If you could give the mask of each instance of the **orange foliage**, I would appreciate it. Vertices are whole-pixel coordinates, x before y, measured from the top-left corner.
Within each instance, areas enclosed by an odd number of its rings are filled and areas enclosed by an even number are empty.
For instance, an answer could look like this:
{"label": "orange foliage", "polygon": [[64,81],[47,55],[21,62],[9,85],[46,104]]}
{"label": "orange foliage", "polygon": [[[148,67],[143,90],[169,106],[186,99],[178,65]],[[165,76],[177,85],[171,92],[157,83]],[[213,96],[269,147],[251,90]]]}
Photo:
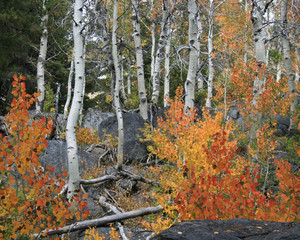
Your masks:
{"label": "orange foliage", "polygon": [[99,139],[98,132],[96,130],[89,128],[79,128],[77,125],[76,131],[77,141],[79,146],[85,145],[89,145],[97,143],[99,143]]}
{"label": "orange foliage", "polygon": [[0,178],[1,182],[0,191],[0,239],[7,239],[25,236],[31,236],[35,233],[39,233],[41,230],[60,227],[64,225],[73,216],[69,212],[64,200],[59,194],[65,183],[61,175],[54,178],[49,177],[55,169],[49,166],[44,170],[39,161],[39,155],[47,145],[46,137],[51,133],[52,127],[52,120],[44,118],[37,120],[33,120],[29,117],[28,110],[32,104],[36,101],[38,94],[30,95],[26,93],[24,78],[23,76],[18,77],[14,75],[13,88],[12,93],[14,97],[9,114],[5,118],[5,123],[7,127],[9,136],[0,136]]}
{"label": "orange foliage", "polygon": [[[289,163],[279,160],[275,161],[278,167],[277,177],[280,182],[280,189],[278,193],[274,194],[270,192],[266,196],[257,189],[259,176],[257,166],[236,154],[237,146],[237,141],[234,137],[232,124],[222,122],[222,113],[216,113],[215,117],[211,117],[208,112],[204,112],[202,121],[195,119],[195,111],[184,112],[184,104],[179,100],[183,90],[178,90],[175,101],[169,101],[170,108],[166,112],[166,120],[160,119],[154,133],[147,136],[148,140],[152,140],[154,144],[153,152],[160,158],[170,160],[170,164],[164,168],[161,177],[162,188],[156,194],[159,203],[165,207],[165,212],[170,218],[162,218],[151,224],[145,223],[158,232],[169,226],[178,216],[181,220],[196,219],[219,219],[242,218],[258,219],[278,221],[295,221],[299,212],[300,200],[299,196],[300,192],[299,178],[291,173]],[[274,145],[269,142],[263,142],[259,140],[260,149],[269,148],[273,149]],[[264,139],[264,128],[259,136]],[[267,149],[266,154],[271,150]]]}

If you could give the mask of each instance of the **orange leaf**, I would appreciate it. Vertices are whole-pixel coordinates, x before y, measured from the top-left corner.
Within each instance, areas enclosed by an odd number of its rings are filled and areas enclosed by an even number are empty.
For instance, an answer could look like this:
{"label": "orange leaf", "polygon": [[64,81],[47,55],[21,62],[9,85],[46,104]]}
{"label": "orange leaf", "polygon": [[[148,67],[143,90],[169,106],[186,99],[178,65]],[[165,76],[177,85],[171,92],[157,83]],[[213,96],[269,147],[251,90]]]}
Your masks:
{"label": "orange leaf", "polygon": [[299,145],[296,149],[297,154],[300,156],[300,147]]}
{"label": "orange leaf", "polygon": [[85,192],[83,195],[83,198],[87,198],[88,196],[87,192],[86,194]]}

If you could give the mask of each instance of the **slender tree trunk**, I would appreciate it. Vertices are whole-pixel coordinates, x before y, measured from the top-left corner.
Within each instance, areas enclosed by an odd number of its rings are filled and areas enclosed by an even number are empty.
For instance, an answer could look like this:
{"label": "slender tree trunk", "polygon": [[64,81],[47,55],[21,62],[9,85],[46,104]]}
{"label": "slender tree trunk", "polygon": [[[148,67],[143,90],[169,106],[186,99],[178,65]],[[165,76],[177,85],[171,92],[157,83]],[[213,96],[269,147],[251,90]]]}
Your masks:
{"label": "slender tree trunk", "polygon": [[131,92],[131,75],[129,72],[127,80],[127,94],[129,94],[130,96]]}
{"label": "slender tree trunk", "polygon": [[[245,51],[244,54],[244,63],[247,63],[248,61],[248,48],[247,44],[245,44],[244,51]],[[248,3],[247,0],[245,1],[245,5],[244,7],[246,19],[247,20],[248,7]],[[244,36],[245,38],[246,40],[246,31]]]}
{"label": "slender tree trunk", "polygon": [[161,63],[164,56],[164,51],[165,45],[167,20],[168,16],[169,0],[163,0],[163,11],[161,25],[161,29],[160,36],[158,44],[158,47],[155,58],[155,64],[153,76],[153,84],[152,102],[156,104],[158,103],[159,94],[160,90],[160,77]]}
{"label": "slender tree trunk", "polygon": [[117,30],[118,8],[119,2],[118,0],[114,0],[113,22],[112,39],[112,53],[115,72],[116,79],[114,93],[114,100],[115,110],[117,118],[118,124],[118,144],[117,165],[117,170],[121,170],[123,166],[123,150],[124,140],[123,123],[122,110],[121,110],[119,94],[121,85],[122,84],[121,71],[121,66],[119,61],[118,60],[117,38]]}
{"label": "slender tree trunk", "polygon": [[213,80],[214,74],[213,55],[212,57],[213,45],[213,26],[214,8],[214,0],[210,0],[209,17],[209,24],[208,43],[208,59],[209,63],[208,70],[208,83],[207,81],[208,87],[207,98],[206,103],[206,107],[212,108],[211,102],[212,100]]}
{"label": "slender tree trunk", "polygon": [[40,41],[40,47],[38,59],[37,64],[37,90],[40,94],[41,95],[37,98],[36,107],[36,112],[40,114],[43,110],[43,105],[45,97],[45,64],[47,51],[48,33],[47,25],[48,23],[48,13],[46,7],[46,0],[43,0],[42,11],[43,9],[43,15],[41,24],[42,26],[42,35]]}
{"label": "slender tree trunk", "polygon": [[[299,65],[296,65],[296,68],[295,81],[296,86],[299,82],[300,76],[300,69]],[[295,53],[298,64],[300,62],[299,49],[299,48],[297,45],[295,48]]]}
{"label": "slender tree trunk", "polygon": [[139,1],[137,0],[133,0],[132,2],[133,12],[132,10],[133,30],[133,34],[134,38],[136,55],[137,71],[139,102],[139,104],[140,114],[145,121],[149,120],[148,119],[148,110],[147,97],[145,88],[144,67],[143,55],[143,51],[141,43],[139,16]]}
{"label": "slender tree trunk", "polygon": [[200,44],[198,40],[198,28],[196,20],[197,18],[197,9],[198,11],[196,0],[190,0],[188,1],[189,23],[189,48],[190,46],[189,55],[189,66],[186,83],[185,84],[186,97],[185,98],[185,109],[188,111],[194,108],[195,90],[195,88],[196,76],[198,68],[198,60],[199,54]]}
{"label": "slender tree trunk", "polygon": [[197,38],[199,43],[198,63],[197,77],[197,81],[198,91],[202,90],[204,87],[204,78],[202,74],[201,73],[201,69],[200,69],[202,57],[201,56],[201,50],[200,46],[202,39],[203,31],[202,22],[200,14],[200,10],[199,8],[198,13],[197,20],[198,34]]}
{"label": "slender tree trunk", "polygon": [[[252,4],[251,17],[253,28],[254,43],[255,57],[258,64],[258,72],[266,63],[266,54],[265,43],[266,37],[265,30],[263,24],[263,15],[265,6],[264,4],[264,0],[252,0]],[[253,84],[253,99],[252,104],[254,110],[257,106],[257,100],[263,91],[264,80],[257,76]],[[251,140],[256,138],[257,132],[262,120],[262,115],[256,112],[252,112],[251,117],[252,119],[252,123],[250,131],[250,138]]]}
{"label": "slender tree trunk", "polygon": [[[81,128],[83,117],[83,113],[82,115],[83,109],[83,104],[85,93],[86,79],[84,74],[83,84],[82,97],[82,103],[80,107],[79,116],[78,126],[79,125]],[[84,64],[83,68],[85,69],[85,65],[86,53],[86,42],[84,39],[83,45],[84,43],[83,50],[84,54],[83,55],[84,60],[83,63]]]}
{"label": "slender tree trunk", "polygon": [[[155,86],[153,75],[154,77],[155,60],[155,52],[156,44],[155,31],[156,25],[154,19],[151,24],[151,37],[152,41],[151,50],[151,73],[152,87],[154,87],[154,84]],[[153,0],[151,0],[151,12],[153,12],[154,4],[153,5]]]}
{"label": "slender tree trunk", "polygon": [[[170,58],[171,40],[171,18],[169,17],[167,21],[167,24],[166,29],[167,27],[166,37],[165,56],[165,66],[164,85],[164,107],[167,107],[168,105],[167,99],[169,98],[170,86]],[[170,2],[170,4],[172,4],[173,6],[173,4],[172,0]]]}
{"label": "slender tree trunk", "polygon": [[280,81],[282,72],[281,67],[281,62],[280,60],[277,64],[277,69],[276,78],[276,82],[279,82]]}
{"label": "slender tree trunk", "polygon": [[103,47],[101,53],[105,55],[105,59],[107,67],[110,72],[111,78],[111,89],[110,93],[112,97],[114,93],[114,85],[115,87],[114,80],[114,69],[112,57],[112,52],[111,35],[108,22],[107,20],[109,17],[107,13],[107,9],[101,5],[103,1],[96,0],[95,2],[94,13],[96,17],[96,24],[98,29],[100,33],[100,41],[103,43],[101,44]]}
{"label": "slender tree trunk", "polygon": [[120,72],[122,81],[120,88],[120,91],[121,95],[120,100],[121,98],[123,102],[126,102],[127,101],[127,97],[125,91],[124,76],[124,68],[123,64],[124,64],[123,62],[125,58],[124,57],[121,52],[121,50],[119,50],[119,62],[121,70]]}
{"label": "slender tree trunk", "polygon": [[84,42],[82,34],[83,16],[83,0],[75,0],[74,9],[73,35],[74,41],[74,52],[75,74],[75,82],[74,93],[71,107],[67,122],[66,133],[66,137],[68,154],[69,176],[69,185],[68,192],[67,196],[70,201],[72,198],[80,188],[79,189],[80,178],[79,169],[78,148],[76,138],[76,127],[78,119],[80,108],[83,103],[84,70]]}
{"label": "slender tree trunk", "polygon": [[68,116],[68,110],[71,99],[72,89],[72,82],[74,71],[74,59],[72,59],[71,62],[70,70],[68,80],[68,85],[67,98],[64,108],[64,114],[63,118],[65,122],[66,121]]}
{"label": "slender tree trunk", "polygon": [[58,115],[59,105],[59,99],[60,93],[61,83],[57,83],[56,99],[55,106],[55,114]]}
{"label": "slender tree trunk", "polygon": [[[294,94],[296,92],[295,77],[295,73],[293,69],[290,53],[290,45],[288,33],[287,20],[287,11],[288,3],[291,1],[287,0],[283,0],[282,2],[281,9],[281,14],[282,34],[282,49],[284,58],[284,62],[286,73],[288,77],[288,86],[290,94]],[[292,116],[296,109],[296,101],[295,97],[291,102],[290,111],[291,109],[291,115],[292,113]],[[294,123],[293,121],[293,117],[291,117],[290,128],[293,128]]]}

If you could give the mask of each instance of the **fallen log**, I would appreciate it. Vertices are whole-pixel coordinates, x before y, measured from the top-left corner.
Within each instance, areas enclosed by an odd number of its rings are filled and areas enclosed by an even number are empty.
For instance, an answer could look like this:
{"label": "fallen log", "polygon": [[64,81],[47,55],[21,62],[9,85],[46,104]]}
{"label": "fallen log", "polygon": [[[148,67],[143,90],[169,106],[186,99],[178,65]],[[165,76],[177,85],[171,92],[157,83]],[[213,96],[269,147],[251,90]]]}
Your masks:
{"label": "fallen log", "polygon": [[125,170],[123,170],[119,173],[122,175],[124,175],[128,177],[132,180],[139,181],[152,185],[156,186],[160,186],[160,183],[157,182],[143,177],[127,171]]}
{"label": "fallen log", "polygon": [[146,208],[139,209],[114,215],[108,216],[101,218],[91,220],[87,220],[79,222],[54,230],[43,231],[38,234],[33,235],[38,238],[41,237],[51,236],[55,235],[62,234],[74,231],[86,229],[90,227],[96,227],[104,225],[110,223],[141,216],[154,213],[157,213],[163,210],[162,206],[160,204],[159,206]]}
{"label": "fallen log", "polygon": [[90,185],[102,182],[109,180],[115,180],[119,179],[115,176],[111,175],[105,175],[105,176],[98,178],[90,180],[80,180],[80,184],[86,185]]}
{"label": "fallen log", "polygon": [[[109,209],[116,214],[121,214],[122,212],[116,208],[116,207],[111,204],[110,205],[107,201],[106,203],[106,198],[104,197],[100,197],[99,201],[100,205],[105,207]],[[124,229],[121,223],[119,222],[117,222],[117,225],[121,236],[123,240],[128,240],[127,235],[126,237]]]}

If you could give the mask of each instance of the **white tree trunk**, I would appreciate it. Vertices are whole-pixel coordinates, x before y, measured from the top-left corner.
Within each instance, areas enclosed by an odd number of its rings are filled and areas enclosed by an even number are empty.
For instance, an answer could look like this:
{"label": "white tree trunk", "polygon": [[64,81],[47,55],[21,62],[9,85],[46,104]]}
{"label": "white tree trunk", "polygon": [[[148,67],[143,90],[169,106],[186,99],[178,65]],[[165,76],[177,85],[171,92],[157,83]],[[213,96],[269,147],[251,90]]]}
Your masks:
{"label": "white tree trunk", "polygon": [[206,104],[206,108],[207,107],[211,108],[212,106],[211,101],[212,103],[212,95],[213,85],[214,69],[212,52],[213,50],[213,27],[214,7],[214,0],[210,0],[209,15],[209,24],[208,43],[208,59],[209,63],[208,70],[208,83],[207,81],[208,88]]}
{"label": "white tree trunk", "polygon": [[118,124],[118,143],[117,164],[117,169],[121,171],[123,164],[123,152],[124,140],[123,123],[122,110],[121,110],[119,94],[121,85],[122,84],[121,71],[121,66],[119,61],[118,60],[117,38],[117,32],[118,10],[119,0],[114,0],[113,20],[112,41],[112,53],[116,79],[114,93],[114,102],[115,108]]}
{"label": "white tree trunk", "polygon": [[158,44],[158,47],[155,58],[155,63],[153,77],[153,85],[152,102],[156,104],[158,103],[159,94],[160,90],[160,77],[161,63],[164,56],[165,41],[166,35],[166,31],[168,12],[169,4],[169,0],[163,0],[163,11],[161,25],[161,29],[160,36]]}
{"label": "white tree trunk", "polygon": [[130,96],[131,92],[131,75],[129,72],[127,80],[127,94],[129,94]]}
{"label": "white tree trunk", "polygon": [[[293,68],[292,63],[290,52],[290,45],[288,33],[287,22],[287,11],[288,3],[291,1],[287,0],[283,0],[282,3],[281,10],[281,14],[282,34],[282,49],[284,58],[284,62],[286,73],[288,77],[288,86],[290,94],[294,94],[296,92],[295,77],[295,73]],[[295,112],[296,108],[296,99],[292,99],[291,105],[290,109],[292,114]],[[291,123],[290,127],[292,128],[294,124],[293,119],[293,117],[291,117]]]}
{"label": "white tree trunk", "polygon": [[57,116],[58,115],[59,105],[59,99],[60,93],[61,83],[57,83],[56,99],[55,106],[55,115]]}
{"label": "white tree trunk", "polygon": [[[296,65],[296,69],[295,80],[295,84],[297,85],[299,84],[300,74],[300,69],[299,65]],[[297,45],[295,48],[295,53],[298,64],[300,62],[299,49],[299,48]]]}
{"label": "white tree trunk", "polygon": [[[247,63],[248,61],[248,52],[247,54],[248,50],[247,51],[248,47],[246,43],[244,49],[245,49],[244,52],[245,50],[244,55],[244,63]],[[247,19],[248,8],[248,4],[247,0],[245,2],[245,6],[244,6],[246,21]]]}
{"label": "white tree trunk", "polygon": [[[155,83],[154,85],[154,80],[153,75],[154,77],[155,60],[155,52],[156,44],[155,31],[156,25],[154,19],[151,24],[151,36],[152,40],[151,53],[151,72],[152,86],[154,87]],[[151,0],[151,13],[153,12],[154,4],[153,5],[153,0]]]}
{"label": "white tree trunk", "polygon": [[[252,0],[252,6],[251,17],[253,28],[254,44],[255,58],[258,63],[258,67],[261,68],[264,63],[265,65],[267,61],[266,58],[266,52],[265,43],[266,37],[265,30],[263,24],[263,17],[265,5],[264,4],[264,0]],[[254,109],[257,105],[257,100],[263,91],[264,79],[261,79],[257,76],[253,84],[253,99],[252,104]],[[252,123],[250,131],[250,139],[256,139],[257,131],[261,123],[262,115],[258,113],[252,112],[251,117],[253,122]]]}
{"label": "white tree trunk", "polygon": [[198,61],[200,46],[200,44],[198,40],[198,28],[196,20],[197,20],[197,12],[198,8],[197,7],[196,0],[190,0],[188,1],[189,23],[189,48],[190,46],[189,55],[189,66],[186,83],[185,84],[186,97],[185,98],[185,109],[188,111],[194,108],[195,90],[195,88],[196,76],[198,68]]}
{"label": "white tree trunk", "polygon": [[78,119],[80,108],[83,103],[84,70],[84,42],[82,34],[83,16],[83,0],[75,0],[74,9],[73,35],[74,41],[74,52],[75,74],[75,82],[74,93],[71,107],[67,122],[66,133],[66,138],[68,154],[69,174],[69,185],[68,192],[67,196],[70,201],[72,198],[80,188],[79,187],[80,179],[79,168],[78,149],[76,137],[76,127]]}
{"label": "white tree trunk", "polygon": [[43,104],[45,96],[45,77],[44,79],[45,71],[45,63],[47,51],[48,33],[47,25],[48,23],[48,13],[46,7],[46,0],[43,0],[42,11],[43,11],[43,15],[41,24],[42,28],[42,35],[40,41],[40,46],[38,59],[37,64],[37,90],[40,94],[41,95],[37,98],[36,107],[36,113],[41,113],[43,110]]}
{"label": "white tree trunk", "polygon": [[122,82],[121,81],[120,92],[121,93],[120,100],[121,98],[123,102],[126,102],[127,101],[127,97],[125,91],[124,76],[124,69],[123,62],[125,58],[122,54],[123,53],[119,52],[119,60],[121,71],[120,71]]}
{"label": "white tree trunk", "polygon": [[282,72],[281,67],[281,62],[280,60],[277,64],[277,69],[276,78],[276,82],[279,82],[280,81]]}
{"label": "white tree trunk", "polygon": [[[83,117],[83,113],[82,115],[83,109],[83,104],[85,93],[86,79],[84,74],[83,84],[82,95],[82,103],[80,107],[79,114],[79,119],[78,124],[81,128]],[[84,57],[83,65],[84,63],[83,69],[85,69],[85,65],[86,53],[86,42],[84,39],[83,45],[84,43],[83,50],[83,59]]]}
{"label": "white tree trunk", "polygon": [[139,104],[140,114],[144,120],[148,120],[148,110],[147,97],[145,88],[144,67],[143,55],[143,51],[141,43],[141,38],[140,34],[141,34],[140,28],[139,17],[139,1],[137,0],[133,0],[132,3],[133,12],[132,10],[133,35],[135,44],[136,57],[137,69],[138,90],[139,98]]}
{"label": "white tree trunk", "polygon": [[72,59],[71,62],[69,75],[68,80],[68,85],[67,98],[64,108],[64,114],[63,118],[66,122],[68,115],[68,110],[71,99],[72,89],[72,82],[74,71],[74,59]]}
{"label": "white tree trunk", "polygon": [[198,91],[202,90],[204,87],[204,78],[202,74],[201,73],[201,69],[199,69],[201,65],[201,59],[202,61],[201,54],[201,50],[200,46],[202,39],[203,31],[202,22],[200,14],[200,11],[198,10],[197,20],[198,34],[197,38],[199,43],[198,63],[197,76],[197,81]]}
{"label": "white tree trunk", "polygon": [[[170,58],[171,40],[171,21],[170,16],[167,21],[166,39],[165,54],[165,66],[164,85],[164,107],[167,107],[168,105],[167,99],[169,98],[170,86]],[[172,0],[170,2],[170,3],[173,7],[173,4]]]}

